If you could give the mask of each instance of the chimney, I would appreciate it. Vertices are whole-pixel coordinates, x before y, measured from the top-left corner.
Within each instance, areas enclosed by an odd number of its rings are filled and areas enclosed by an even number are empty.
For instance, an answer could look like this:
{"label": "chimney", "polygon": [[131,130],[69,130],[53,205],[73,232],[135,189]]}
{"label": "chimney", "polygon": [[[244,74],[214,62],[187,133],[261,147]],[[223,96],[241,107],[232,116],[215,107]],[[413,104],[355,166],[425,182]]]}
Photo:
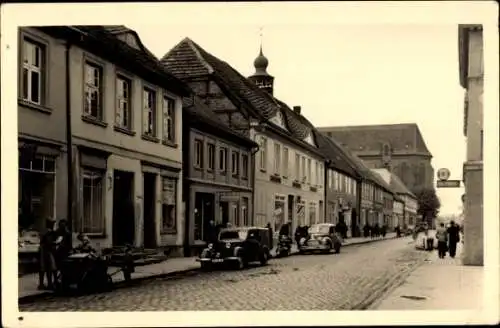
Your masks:
{"label": "chimney", "polygon": [[300,115],[301,113],[301,106],[293,106],[293,110],[295,113]]}

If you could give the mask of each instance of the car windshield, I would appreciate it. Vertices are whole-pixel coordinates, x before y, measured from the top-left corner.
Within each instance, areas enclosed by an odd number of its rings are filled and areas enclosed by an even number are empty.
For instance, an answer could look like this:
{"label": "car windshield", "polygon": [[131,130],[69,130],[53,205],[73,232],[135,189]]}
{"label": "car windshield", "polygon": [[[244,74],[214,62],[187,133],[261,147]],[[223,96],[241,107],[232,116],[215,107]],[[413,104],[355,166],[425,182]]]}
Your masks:
{"label": "car windshield", "polygon": [[247,233],[247,231],[241,230],[231,230],[227,231],[222,231],[219,236],[220,241],[221,240],[236,239],[246,239]]}
{"label": "car windshield", "polygon": [[314,225],[310,227],[308,231],[311,234],[328,234],[330,226],[326,225]]}

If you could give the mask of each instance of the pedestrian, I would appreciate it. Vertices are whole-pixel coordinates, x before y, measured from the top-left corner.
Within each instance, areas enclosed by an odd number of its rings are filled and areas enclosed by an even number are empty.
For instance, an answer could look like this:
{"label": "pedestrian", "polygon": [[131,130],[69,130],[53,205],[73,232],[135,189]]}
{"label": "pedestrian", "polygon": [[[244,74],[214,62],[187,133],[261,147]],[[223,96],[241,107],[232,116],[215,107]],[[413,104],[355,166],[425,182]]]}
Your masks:
{"label": "pedestrian", "polygon": [[376,222],[374,226],[374,236],[377,237],[379,236],[380,232],[380,230],[378,222]]}
{"label": "pedestrian", "polygon": [[397,225],[395,229],[396,231],[397,236],[398,238],[401,237],[401,229],[399,225]]}
{"label": "pedestrian", "polygon": [[449,244],[448,249],[449,247],[449,253],[451,258],[455,258],[456,252],[457,243],[460,242],[459,228],[458,227],[453,220],[450,222],[450,226],[447,230],[448,234],[448,240]]}
{"label": "pedestrian", "polygon": [[365,224],[363,228],[363,235],[366,239],[367,238],[370,236],[370,226],[367,224]]}
{"label": "pedestrian", "polygon": [[[45,231],[42,235],[40,239],[39,256],[40,260],[39,275],[39,279],[38,290],[49,289],[54,289],[56,276],[56,270],[57,270],[55,258],[55,247],[56,237],[55,233],[53,229],[54,228],[55,220],[51,218],[47,218],[45,224]],[[44,281],[45,276],[47,279],[47,286],[45,286]]]}
{"label": "pedestrian", "polygon": [[68,227],[67,221],[68,220],[64,219],[59,220],[57,229],[55,230],[56,242],[56,250],[55,254],[56,264],[59,269],[59,267],[61,262],[68,256],[71,251],[72,247],[72,235]]}
{"label": "pedestrian", "polygon": [[385,238],[387,230],[387,225],[384,223],[382,226],[381,231],[382,237]]}
{"label": "pedestrian", "polygon": [[429,234],[429,230],[427,226],[424,229],[425,240],[426,244],[426,250],[428,251],[432,251],[434,248],[434,238]]}
{"label": "pedestrian", "polygon": [[443,258],[446,256],[447,246],[448,237],[448,233],[445,227],[444,223],[440,223],[440,226],[437,228],[436,235],[435,235],[438,242],[438,254],[439,258]]}

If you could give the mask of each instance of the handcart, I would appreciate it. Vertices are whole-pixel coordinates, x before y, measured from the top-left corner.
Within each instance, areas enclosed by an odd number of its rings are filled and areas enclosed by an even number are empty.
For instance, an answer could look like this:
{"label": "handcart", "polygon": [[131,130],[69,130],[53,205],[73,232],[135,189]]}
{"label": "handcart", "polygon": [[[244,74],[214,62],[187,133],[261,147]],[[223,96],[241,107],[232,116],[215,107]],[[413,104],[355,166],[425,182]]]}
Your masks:
{"label": "handcart", "polygon": [[108,274],[108,262],[106,258],[99,256],[94,253],[74,253],[70,255],[60,263],[59,272],[59,286],[62,292],[66,293],[75,290],[81,293],[85,293],[109,291],[112,289],[112,280],[111,275]]}

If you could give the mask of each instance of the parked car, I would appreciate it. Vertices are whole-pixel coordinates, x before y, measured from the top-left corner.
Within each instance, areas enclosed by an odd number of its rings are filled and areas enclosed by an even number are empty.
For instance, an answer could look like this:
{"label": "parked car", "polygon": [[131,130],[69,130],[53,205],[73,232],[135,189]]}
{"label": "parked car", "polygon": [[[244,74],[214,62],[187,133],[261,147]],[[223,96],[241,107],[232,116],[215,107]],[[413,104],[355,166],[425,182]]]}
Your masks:
{"label": "parked car", "polygon": [[324,223],[312,225],[308,230],[308,235],[306,238],[302,238],[299,242],[299,249],[300,253],[304,253],[310,251],[321,251],[325,253],[330,253],[332,249],[337,253],[339,253],[341,248],[342,243],[342,239],[335,229],[335,225],[328,223]]}
{"label": "parked car", "polygon": [[201,263],[201,267],[206,270],[210,269],[215,265],[222,265],[224,264],[235,265],[237,269],[242,269],[248,266],[249,263],[258,261],[261,265],[265,265],[270,257],[270,236],[268,228],[250,227],[239,227],[237,228],[226,228],[221,230],[215,243],[210,243],[202,252],[200,256],[197,260]]}

